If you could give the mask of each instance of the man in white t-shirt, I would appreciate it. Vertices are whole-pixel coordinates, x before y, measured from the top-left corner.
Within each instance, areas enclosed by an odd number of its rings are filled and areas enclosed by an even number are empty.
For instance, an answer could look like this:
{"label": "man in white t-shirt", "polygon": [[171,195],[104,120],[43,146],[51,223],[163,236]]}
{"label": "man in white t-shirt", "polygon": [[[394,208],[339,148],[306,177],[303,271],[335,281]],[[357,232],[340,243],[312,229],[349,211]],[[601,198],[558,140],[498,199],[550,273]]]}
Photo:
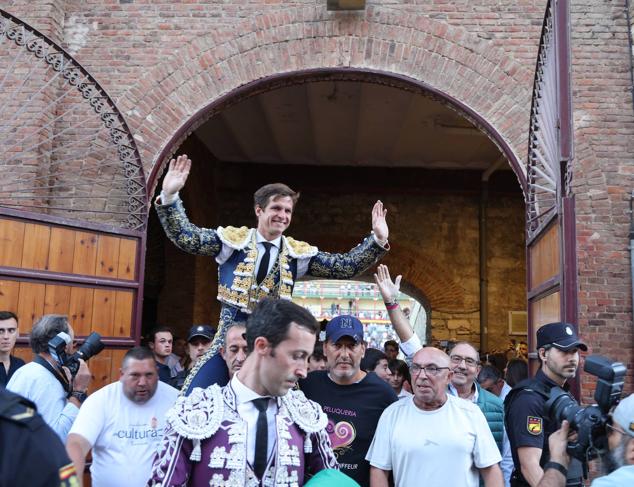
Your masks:
{"label": "man in white t-shirt", "polygon": [[424,484],[428,487],[478,487],[480,473],[486,487],[503,487],[503,477],[499,465],[501,456],[484,416],[476,404],[447,394],[447,390],[452,374],[449,357],[440,350],[430,347],[421,350],[415,354],[410,368],[414,397],[395,402],[383,412],[366,458],[371,464],[370,487],[388,487],[389,471],[393,471],[395,487],[403,487]]}
{"label": "man in white t-shirt", "polygon": [[122,363],[120,380],[104,387],[89,396],[83,405],[70,431],[66,445],[67,451],[78,473],[83,472],[86,456],[92,447],[93,462],[91,467],[92,485],[96,487],[124,486],[129,487],[145,486],[150,476],[153,457],[162,438],[166,411],[175,403],[178,393],[176,389],[158,380],[158,372],[152,351],[144,347],[135,347],[127,352]]}

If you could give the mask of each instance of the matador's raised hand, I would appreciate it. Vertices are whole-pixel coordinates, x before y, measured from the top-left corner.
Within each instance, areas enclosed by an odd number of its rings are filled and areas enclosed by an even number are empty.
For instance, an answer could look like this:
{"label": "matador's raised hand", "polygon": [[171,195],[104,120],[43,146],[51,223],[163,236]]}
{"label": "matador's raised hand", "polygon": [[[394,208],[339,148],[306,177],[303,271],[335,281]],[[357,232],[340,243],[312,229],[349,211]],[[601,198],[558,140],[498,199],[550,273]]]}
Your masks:
{"label": "matador's raised hand", "polygon": [[168,197],[175,194],[183,188],[188,177],[190,170],[192,161],[184,154],[177,157],[177,159],[171,159],[167,173],[164,178],[162,188],[163,193]]}
{"label": "matador's raised hand", "polygon": [[387,209],[385,209],[382,202],[378,200],[373,207],[372,212],[372,229],[377,239],[381,244],[385,245],[388,241],[389,231],[386,220]]}

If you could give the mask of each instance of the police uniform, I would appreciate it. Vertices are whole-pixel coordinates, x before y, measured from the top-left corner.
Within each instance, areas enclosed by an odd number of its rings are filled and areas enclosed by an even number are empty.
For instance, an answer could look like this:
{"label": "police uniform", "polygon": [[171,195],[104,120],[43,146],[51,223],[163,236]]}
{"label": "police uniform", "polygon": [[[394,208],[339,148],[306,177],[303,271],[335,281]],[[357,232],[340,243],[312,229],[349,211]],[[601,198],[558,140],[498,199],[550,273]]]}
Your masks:
{"label": "police uniform", "polygon": [[[549,459],[548,437],[560,427],[558,423],[549,419],[544,410],[544,406],[548,399],[552,387],[561,387],[553,381],[540,369],[534,377],[523,381],[516,385],[509,393],[504,401],[505,417],[505,423],[510,444],[515,468],[511,480],[511,487],[524,487],[529,485],[522,475],[517,449],[521,447],[531,447],[541,449],[540,466],[544,466]],[[551,323],[540,328],[537,333],[538,350],[548,345],[564,350],[569,350],[576,347],[587,351],[586,345],[580,342],[572,326],[562,323]],[[571,459],[567,477],[567,486],[582,486],[582,465],[577,459]],[[567,384],[562,388],[568,390]]]}
{"label": "police uniform", "polygon": [[64,446],[58,437],[37,412],[34,404],[28,400],[3,388],[0,388],[0,487],[18,486],[41,487],[72,487],[80,485],[74,467],[67,455]]}

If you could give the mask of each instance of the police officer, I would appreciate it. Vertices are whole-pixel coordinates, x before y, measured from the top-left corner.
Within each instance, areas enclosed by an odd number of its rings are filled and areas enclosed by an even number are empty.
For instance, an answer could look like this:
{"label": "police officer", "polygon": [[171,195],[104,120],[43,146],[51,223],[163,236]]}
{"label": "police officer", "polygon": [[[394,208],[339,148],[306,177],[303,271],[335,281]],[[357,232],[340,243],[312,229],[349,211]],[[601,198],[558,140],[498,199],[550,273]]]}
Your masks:
{"label": "police officer", "polygon": [[[519,383],[511,390],[505,400],[505,422],[511,446],[514,464],[514,470],[511,480],[511,487],[534,487],[539,483],[545,468],[554,467],[549,464],[548,437],[558,429],[558,424],[545,416],[544,405],[548,398],[551,388],[556,386],[567,389],[567,380],[575,376],[579,362],[579,349],[586,351],[587,347],[578,337],[572,325],[558,322],[542,326],[537,332],[537,346],[541,367],[535,376]],[[582,473],[581,463],[575,460],[570,465],[566,473],[568,486],[582,486]]]}
{"label": "police officer", "polygon": [[0,487],[18,486],[41,487],[72,487],[80,485],[73,465],[67,455],[64,447],[59,438],[36,411],[36,407],[31,401],[0,387]]}

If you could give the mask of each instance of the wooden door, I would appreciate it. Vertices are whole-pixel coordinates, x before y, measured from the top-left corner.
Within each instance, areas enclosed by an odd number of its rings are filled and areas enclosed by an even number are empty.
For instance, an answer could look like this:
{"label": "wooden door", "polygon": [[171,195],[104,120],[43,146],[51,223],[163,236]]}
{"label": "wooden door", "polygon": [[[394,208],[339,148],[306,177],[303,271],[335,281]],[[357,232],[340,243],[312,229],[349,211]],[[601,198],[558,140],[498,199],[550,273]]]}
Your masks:
{"label": "wooden door", "polygon": [[141,232],[103,227],[34,214],[30,216],[3,208],[0,212],[0,309],[14,312],[18,316],[20,336],[15,354],[27,360],[33,359],[28,343],[28,334],[34,322],[44,314],[61,314],[67,316],[79,340],[94,331],[102,335],[107,348],[88,362],[93,376],[91,391],[117,379],[121,359],[126,350],[138,343],[140,338],[141,270],[143,236]]}
{"label": "wooden door", "polygon": [[572,148],[569,63],[568,2],[558,0],[549,2],[546,11],[536,69],[532,103],[527,172],[527,274],[529,349],[533,352],[529,355],[531,373],[535,372],[540,364],[535,350],[537,330],[545,324],[557,321],[565,321],[577,326],[576,276],[576,243],[574,219],[574,200],[569,191],[571,174]]}

